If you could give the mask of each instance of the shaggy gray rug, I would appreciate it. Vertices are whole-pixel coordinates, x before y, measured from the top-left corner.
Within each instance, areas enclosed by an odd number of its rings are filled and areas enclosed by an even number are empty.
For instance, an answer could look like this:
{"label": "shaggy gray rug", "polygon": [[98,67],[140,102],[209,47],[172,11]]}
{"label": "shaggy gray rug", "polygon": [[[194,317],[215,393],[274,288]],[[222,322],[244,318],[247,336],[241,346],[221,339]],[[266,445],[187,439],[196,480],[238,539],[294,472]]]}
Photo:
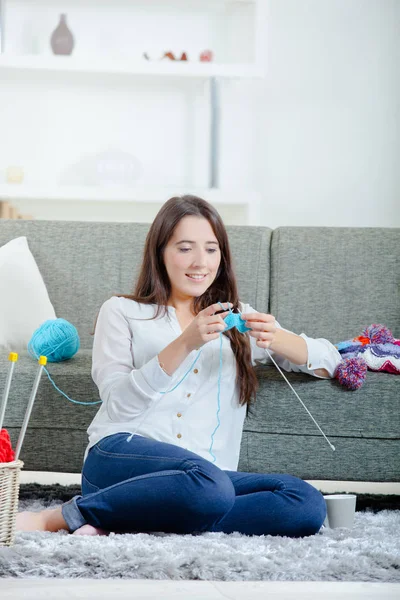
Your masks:
{"label": "shaggy gray rug", "polygon": [[[356,512],[354,529],[323,529],[314,536],[296,539],[274,536],[247,536],[240,534],[208,533],[193,535],[163,534],[113,534],[96,537],[73,536],[64,531],[55,533],[43,532],[17,533],[13,547],[0,547],[0,577],[34,578],[113,578],[130,579],[248,581],[341,581],[400,582],[400,510],[383,510],[379,512]],[[21,500],[19,510],[38,510],[62,504],[59,499],[43,504],[40,500]]]}

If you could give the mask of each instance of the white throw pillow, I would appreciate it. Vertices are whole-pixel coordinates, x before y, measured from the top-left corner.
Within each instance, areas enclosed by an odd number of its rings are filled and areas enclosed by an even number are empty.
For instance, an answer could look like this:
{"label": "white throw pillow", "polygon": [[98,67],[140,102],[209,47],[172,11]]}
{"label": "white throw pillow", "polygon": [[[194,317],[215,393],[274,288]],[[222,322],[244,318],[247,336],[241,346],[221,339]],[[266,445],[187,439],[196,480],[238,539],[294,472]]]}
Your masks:
{"label": "white throw pillow", "polygon": [[27,349],[27,345],[34,331],[46,320],[56,318],[55,312],[48,295],[46,287],[35,260],[28,246],[27,238],[23,236],[12,240],[0,248],[0,348],[16,352]]}

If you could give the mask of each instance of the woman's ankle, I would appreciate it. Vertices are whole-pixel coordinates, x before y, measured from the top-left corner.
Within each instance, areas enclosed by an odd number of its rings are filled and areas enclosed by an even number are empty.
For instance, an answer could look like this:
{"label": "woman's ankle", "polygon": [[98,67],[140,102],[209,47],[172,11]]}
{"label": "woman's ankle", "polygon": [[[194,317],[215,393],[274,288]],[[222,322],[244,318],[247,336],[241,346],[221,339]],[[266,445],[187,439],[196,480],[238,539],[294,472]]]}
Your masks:
{"label": "woman's ankle", "polygon": [[37,512],[25,511],[18,513],[16,517],[16,531],[46,531],[55,532],[64,529],[70,531],[62,515],[61,506],[54,509],[48,509]]}
{"label": "woman's ankle", "polygon": [[69,531],[69,528],[64,518],[62,513],[61,506],[59,506],[53,509],[47,509],[42,512],[45,523],[46,531],[55,532],[61,530],[65,530]]}

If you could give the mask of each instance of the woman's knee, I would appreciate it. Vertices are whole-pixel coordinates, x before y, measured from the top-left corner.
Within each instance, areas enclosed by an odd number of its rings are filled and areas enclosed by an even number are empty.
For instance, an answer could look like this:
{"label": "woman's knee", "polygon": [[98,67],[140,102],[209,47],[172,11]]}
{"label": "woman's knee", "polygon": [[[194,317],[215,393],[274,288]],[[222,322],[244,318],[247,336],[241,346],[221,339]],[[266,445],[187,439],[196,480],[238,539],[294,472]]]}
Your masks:
{"label": "woman's knee", "polygon": [[192,476],[195,482],[195,490],[193,494],[190,498],[190,511],[211,523],[227,514],[233,507],[236,496],[233,484],[229,477],[220,469],[210,474],[210,469],[203,469],[197,466],[192,471]]}
{"label": "woman's knee", "polygon": [[322,493],[310,484],[302,480],[298,479],[297,488],[297,492],[299,496],[300,504],[298,508],[296,523],[297,535],[299,537],[307,536],[316,534],[320,529],[326,517],[326,503]]}

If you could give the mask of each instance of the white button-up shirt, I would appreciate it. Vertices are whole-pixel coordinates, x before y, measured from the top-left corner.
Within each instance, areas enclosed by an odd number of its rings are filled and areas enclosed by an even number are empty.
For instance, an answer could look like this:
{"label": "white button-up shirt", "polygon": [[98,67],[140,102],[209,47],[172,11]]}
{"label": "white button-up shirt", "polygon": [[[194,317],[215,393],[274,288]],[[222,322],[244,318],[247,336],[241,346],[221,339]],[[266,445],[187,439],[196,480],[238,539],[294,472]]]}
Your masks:
{"label": "white button-up shirt", "polygon": [[[96,325],[93,348],[92,377],[98,388],[102,404],[88,429],[89,443],[85,452],[84,461],[90,448],[102,438],[117,432],[135,433],[151,439],[177,445],[208,459],[223,470],[237,470],[246,405],[239,405],[239,391],[236,381],[236,361],[228,338],[222,334],[222,368],[220,386],[220,407],[218,413],[218,377],[220,361],[220,338],[207,343],[199,351],[193,350],[171,376],[164,372],[158,362],[158,353],[183,333],[174,308],[168,305],[166,315],[153,319],[157,306],[142,304],[126,298],[112,297],[101,306]],[[270,351],[277,364],[286,371],[304,372],[316,376],[313,369],[326,368],[331,378],[342,356],[328,340],[310,338],[302,333],[308,347],[308,361],[303,365],[297,365]],[[250,336],[253,363],[272,364],[265,350],[257,346],[255,338]],[[247,304],[241,304],[241,313],[257,312]],[[171,393],[159,394],[175,387],[189,370],[182,382]],[[276,322],[278,328],[283,328]]]}

